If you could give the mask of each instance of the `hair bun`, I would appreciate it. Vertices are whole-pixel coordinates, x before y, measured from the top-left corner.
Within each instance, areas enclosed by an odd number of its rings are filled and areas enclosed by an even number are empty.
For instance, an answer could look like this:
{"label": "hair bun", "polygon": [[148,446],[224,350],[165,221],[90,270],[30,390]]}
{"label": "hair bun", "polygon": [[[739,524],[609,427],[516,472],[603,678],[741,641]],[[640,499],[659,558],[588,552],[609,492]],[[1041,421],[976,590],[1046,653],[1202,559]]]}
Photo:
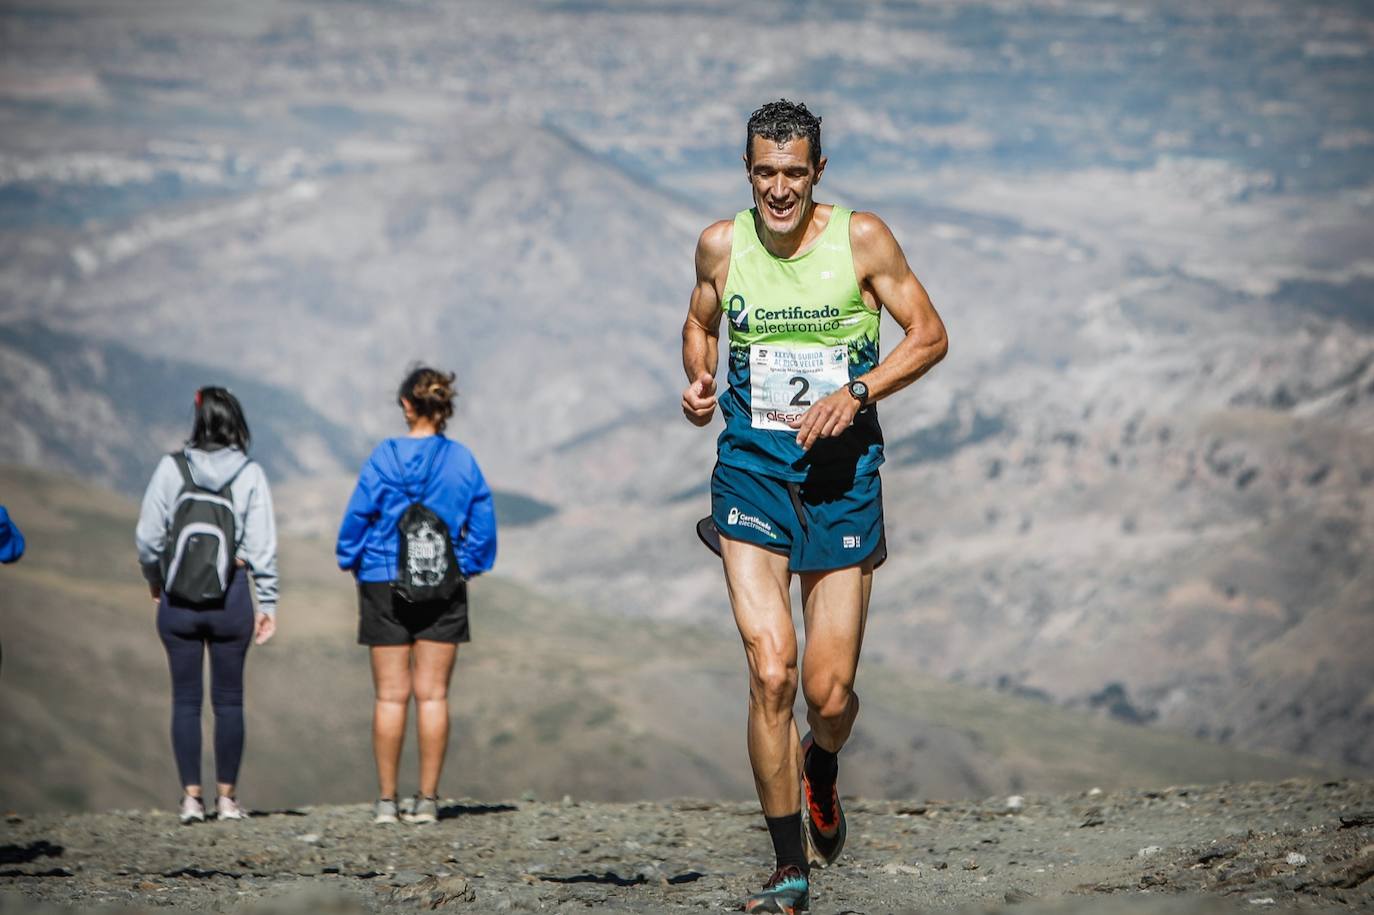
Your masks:
{"label": "hair bun", "polygon": [[416,366],[410,370],[398,393],[398,401],[408,401],[417,416],[430,420],[441,433],[447,421],[454,414],[453,401],[456,396],[453,386],[455,374],[451,372],[446,373],[427,366]]}

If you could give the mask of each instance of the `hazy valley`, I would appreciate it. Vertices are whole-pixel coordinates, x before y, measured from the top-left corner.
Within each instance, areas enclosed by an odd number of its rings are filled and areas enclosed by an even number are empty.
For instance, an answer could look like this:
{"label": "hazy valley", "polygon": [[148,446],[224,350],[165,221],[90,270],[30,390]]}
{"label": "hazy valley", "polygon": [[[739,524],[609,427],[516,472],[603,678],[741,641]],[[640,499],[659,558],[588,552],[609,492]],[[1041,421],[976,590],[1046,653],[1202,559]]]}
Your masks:
{"label": "hazy valley", "polygon": [[[614,614],[498,577],[473,583],[473,643],[461,649],[453,691],[454,737],[444,786],[449,795],[499,800],[523,795],[626,800],[690,796],[744,800],[753,793],[743,742],[745,685],[739,639],[727,625],[640,619],[633,627]],[[170,698],[165,660],[146,589],[130,575],[134,503],[64,476],[4,467],[0,476],[14,512],[27,519],[31,555],[5,573],[0,751],[11,763],[0,785],[0,809],[22,810],[165,806],[176,793],[168,733]],[[865,797],[946,797],[1256,779],[1328,773],[1305,762],[1238,751],[1200,740],[1088,717],[1038,701],[941,681],[890,658],[876,660],[863,671],[865,722],[854,738],[846,790]],[[293,584],[280,612],[281,635],[249,656],[246,705],[248,736],[241,793],[261,808],[358,801],[374,792],[370,744],[371,684],[366,651],[356,644],[357,610],[351,579],[334,568],[329,542],[287,536],[282,543],[282,576]],[[891,628],[875,622],[879,643]]]}
{"label": "hazy valley", "polygon": [[[346,581],[327,567],[330,539],[357,465],[374,439],[397,429],[391,391],[408,361],[428,358],[457,369],[464,404],[455,425],[509,502],[497,581],[490,584],[492,647],[469,671],[486,679],[459,758],[475,795],[553,788],[527,751],[543,734],[577,752],[623,753],[571,791],[616,798],[746,790],[739,723],[743,683],[717,564],[695,541],[715,437],[680,420],[678,345],[697,231],[749,202],[738,158],[746,113],[766,98],[798,94],[824,114],[831,162],[820,197],[875,210],[890,222],[950,327],[951,357],[929,377],[881,407],[889,447],[884,479],[891,560],[878,577],[868,657],[873,696],[861,794],[980,794],[1028,784],[1075,788],[1084,771],[1146,781],[1227,776],[1238,747],[1367,771],[1374,765],[1374,260],[1374,128],[1365,101],[1374,85],[1374,21],[1359,4],[1094,5],[886,4],[796,14],[790,5],[515,4],[499,15],[475,4],[235,4],[233,8],[61,2],[0,11],[0,460],[63,473],[136,497],[157,456],[185,436],[194,385],[224,379],[244,397],[290,540],[279,656],[310,657],[317,685],[263,651],[255,689],[316,699],[252,723],[264,749],[299,734],[351,734],[322,771],[278,789],[355,800],[366,740],[357,719],[368,694]],[[124,681],[146,727],[135,754],[96,783],[49,772],[24,795],[80,807],[170,770],[160,720],[166,678],[151,630],[141,632],[126,503],[102,493],[107,531],[70,582],[39,552],[5,575],[0,602],[6,665],[38,684],[43,664],[67,663],[74,683]],[[70,722],[92,732],[89,759],[115,752],[123,719],[33,690],[35,707],[6,703],[6,735],[36,754]],[[68,487],[8,470],[0,494],[38,544],[82,525],[47,502]],[[1081,763],[1051,742],[987,742],[1012,726],[980,715],[1113,729]],[[1124,747],[1183,740],[1209,775],[1123,766],[1176,753]],[[98,613],[111,637],[60,660],[68,614]],[[667,735],[653,714],[665,705],[698,710],[703,734]],[[573,667],[554,637],[523,658],[513,646],[529,627],[582,648]],[[587,688],[577,709],[546,708],[524,691],[542,696]],[[601,739],[613,722],[641,728],[633,745]]]}

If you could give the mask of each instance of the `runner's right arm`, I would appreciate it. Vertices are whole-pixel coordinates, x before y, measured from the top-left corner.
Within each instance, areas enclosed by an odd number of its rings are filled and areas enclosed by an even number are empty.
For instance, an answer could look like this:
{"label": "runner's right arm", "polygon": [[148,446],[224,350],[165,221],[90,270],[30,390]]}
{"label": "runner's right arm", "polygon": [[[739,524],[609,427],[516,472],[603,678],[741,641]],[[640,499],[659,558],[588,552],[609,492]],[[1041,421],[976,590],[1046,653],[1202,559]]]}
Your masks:
{"label": "runner's right arm", "polygon": [[696,282],[691,295],[688,314],[682,331],[683,347],[683,364],[689,383],[682,396],[682,409],[688,420],[698,426],[705,426],[712,419],[717,401],[714,373],[717,366],[722,287],[729,264],[733,227],[732,221],[724,220],[708,226],[699,239],[695,253]]}

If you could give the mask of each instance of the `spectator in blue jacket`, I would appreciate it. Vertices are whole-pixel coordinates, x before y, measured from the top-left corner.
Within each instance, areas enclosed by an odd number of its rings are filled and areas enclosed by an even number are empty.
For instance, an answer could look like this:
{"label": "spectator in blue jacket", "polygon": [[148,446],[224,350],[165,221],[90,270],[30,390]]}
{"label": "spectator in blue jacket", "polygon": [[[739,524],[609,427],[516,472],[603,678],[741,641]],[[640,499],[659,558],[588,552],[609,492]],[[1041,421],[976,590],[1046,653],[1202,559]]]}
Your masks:
{"label": "spectator in blue jacket", "polygon": [[[375,691],[373,742],[380,789],[374,819],[378,823],[396,823],[398,771],[410,698],[416,698],[420,759],[419,791],[405,815],[410,822],[433,822],[437,817],[438,784],[448,743],[449,721],[447,694],[459,643],[470,642],[466,580],[492,568],[496,551],[496,524],[490,490],[470,450],[442,434],[453,411],[454,375],[423,366],[411,371],[399,389],[398,402],[409,431],[405,436],[383,440],[365,462],[341,524],[336,549],[338,566],[356,576],[360,611],[358,643],[369,646]],[[401,535],[398,526],[404,513],[418,501],[444,522],[452,541],[452,557],[461,573],[449,596],[417,602],[405,599],[393,586],[400,576]]]}
{"label": "spectator in blue jacket", "polygon": [[22,557],[25,547],[25,540],[18,526],[12,522],[5,507],[0,504],[0,563],[6,564],[15,562]]}
{"label": "spectator in blue jacket", "polygon": [[12,563],[21,558],[25,549],[25,540],[22,533],[16,524],[11,520],[5,507],[0,504],[0,563]]}

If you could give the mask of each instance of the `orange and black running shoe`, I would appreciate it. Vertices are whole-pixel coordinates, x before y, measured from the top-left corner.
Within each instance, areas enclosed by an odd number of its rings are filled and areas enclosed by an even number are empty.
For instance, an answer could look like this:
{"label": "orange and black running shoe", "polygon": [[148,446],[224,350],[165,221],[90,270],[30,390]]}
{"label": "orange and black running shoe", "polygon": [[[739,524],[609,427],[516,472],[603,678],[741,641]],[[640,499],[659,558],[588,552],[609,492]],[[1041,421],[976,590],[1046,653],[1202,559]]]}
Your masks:
{"label": "orange and black running shoe", "polygon": [[[806,774],[806,767],[803,761],[801,783],[803,788],[806,811],[806,825],[805,832],[810,852],[808,857],[812,865],[822,867],[832,864],[838,859],[846,841],[846,822],[836,784],[832,785],[828,792],[815,792]],[[812,735],[809,731],[802,742],[803,760],[810,752],[814,742]]]}

